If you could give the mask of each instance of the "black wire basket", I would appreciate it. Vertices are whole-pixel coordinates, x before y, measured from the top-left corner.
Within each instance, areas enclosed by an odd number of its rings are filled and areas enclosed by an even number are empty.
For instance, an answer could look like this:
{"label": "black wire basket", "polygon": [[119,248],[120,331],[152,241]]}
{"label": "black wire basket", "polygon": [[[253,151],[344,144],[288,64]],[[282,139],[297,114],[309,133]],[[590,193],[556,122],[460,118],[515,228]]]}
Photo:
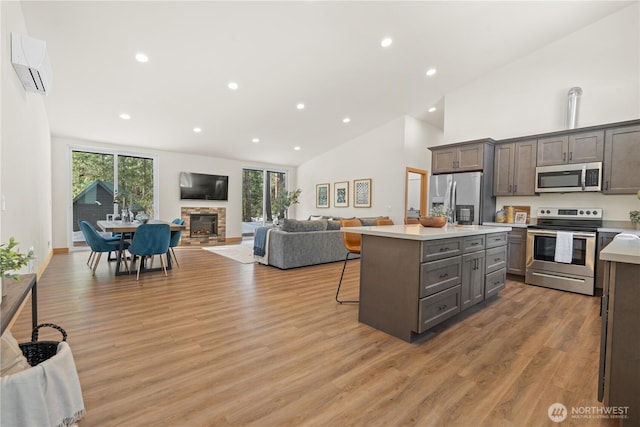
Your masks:
{"label": "black wire basket", "polygon": [[66,341],[67,337],[67,333],[64,329],[57,325],[49,323],[41,324],[35,327],[32,332],[32,341],[27,343],[20,343],[19,346],[22,352],[30,365],[33,367],[55,355],[57,352],[57,348],[60,341],[38,341],[38,337],[39,329],[45,327],[50,327],[56,329],[61,333],[63,338],[62,341]]}

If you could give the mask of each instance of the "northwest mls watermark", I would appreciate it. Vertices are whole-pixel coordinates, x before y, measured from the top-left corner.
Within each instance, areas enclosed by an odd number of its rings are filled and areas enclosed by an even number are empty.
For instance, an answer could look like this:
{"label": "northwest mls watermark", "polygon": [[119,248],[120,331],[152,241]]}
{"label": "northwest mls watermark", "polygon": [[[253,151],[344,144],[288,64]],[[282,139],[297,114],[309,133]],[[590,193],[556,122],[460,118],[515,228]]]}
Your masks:
{"label": "northwest mls watermark", "polygon": [[575,419],[628,419],[629,406],[581,406],[571,407],[570,412],[566,406],[561,403],[555,403],[550,405],[547,412],[549,418],[554,422],[559,423],[564,421],[568,418]]}

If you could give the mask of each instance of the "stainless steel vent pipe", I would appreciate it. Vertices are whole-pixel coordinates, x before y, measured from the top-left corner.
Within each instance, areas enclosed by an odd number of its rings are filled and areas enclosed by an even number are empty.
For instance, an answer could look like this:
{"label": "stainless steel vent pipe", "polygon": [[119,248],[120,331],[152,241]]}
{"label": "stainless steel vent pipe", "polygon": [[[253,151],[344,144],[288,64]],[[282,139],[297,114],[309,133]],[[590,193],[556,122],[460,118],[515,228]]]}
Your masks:
{"label": "stainless steel vent pipe", "polygon": [[567,118],[566,125],[567,123],[567,129],[573,129],[576,127],[577,111],[577,98],[583,94],[581,87],[574,87],[569,90],[568,95]]}

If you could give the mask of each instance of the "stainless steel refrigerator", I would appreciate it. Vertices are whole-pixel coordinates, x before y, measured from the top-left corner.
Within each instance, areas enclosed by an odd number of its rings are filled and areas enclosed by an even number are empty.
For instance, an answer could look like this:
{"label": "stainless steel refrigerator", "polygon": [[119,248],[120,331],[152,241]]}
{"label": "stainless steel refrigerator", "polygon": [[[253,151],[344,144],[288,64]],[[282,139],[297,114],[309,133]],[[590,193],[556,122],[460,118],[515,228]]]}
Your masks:
{"label": "stainless steel refrigerator", "polygon": [[429,210],[436,206],[441,205],[449,212],[449,222],[464,225],[479,224],[494,221],[496,204],[492,192],[491,175],[486,175],[481,172],[468,172],[463,173],[432,175],[430,179],[429,202]]}

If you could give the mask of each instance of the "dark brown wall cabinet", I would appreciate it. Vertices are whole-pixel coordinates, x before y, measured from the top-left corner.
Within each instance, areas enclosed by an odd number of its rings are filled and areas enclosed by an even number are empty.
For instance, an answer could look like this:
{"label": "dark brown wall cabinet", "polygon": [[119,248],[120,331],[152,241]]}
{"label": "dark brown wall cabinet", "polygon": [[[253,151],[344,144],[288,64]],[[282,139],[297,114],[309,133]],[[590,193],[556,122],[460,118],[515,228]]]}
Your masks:
{"label": "dark brown wall cabinet", "polygon": [[510,196],[515,195],[526,196],[535,194],[535,174],[537,151],[537,140],[533,140],[511,143],[501,144],[495,145],[494,164],[494,183],[493,192],[494,196]]}
{"label": "dark brown wall cabinet", "polygon": [[605,132],[603,175],[603,181],[602,192],[608,194],[635,194],[640,188],[640,126],[629,126],[610,129]]}
{"label": "dark brown wall cabinet", "polygon": [[437,146],[428,148],[432,151],[432,174],[437,174],[452,173],[474,171],[482,171],[486,165],[490,167],[493,157],[493,139],[482,140],[453,144],[449,144],[441,148]]}
{"label": "dark brown wall cabinet", "polygon": [[597,131],[562,135],[546,138],[538,139],[537,144],[537,166],[541,166],[577,163],[594,162],[603,161],[603,151],[604,131]]}

